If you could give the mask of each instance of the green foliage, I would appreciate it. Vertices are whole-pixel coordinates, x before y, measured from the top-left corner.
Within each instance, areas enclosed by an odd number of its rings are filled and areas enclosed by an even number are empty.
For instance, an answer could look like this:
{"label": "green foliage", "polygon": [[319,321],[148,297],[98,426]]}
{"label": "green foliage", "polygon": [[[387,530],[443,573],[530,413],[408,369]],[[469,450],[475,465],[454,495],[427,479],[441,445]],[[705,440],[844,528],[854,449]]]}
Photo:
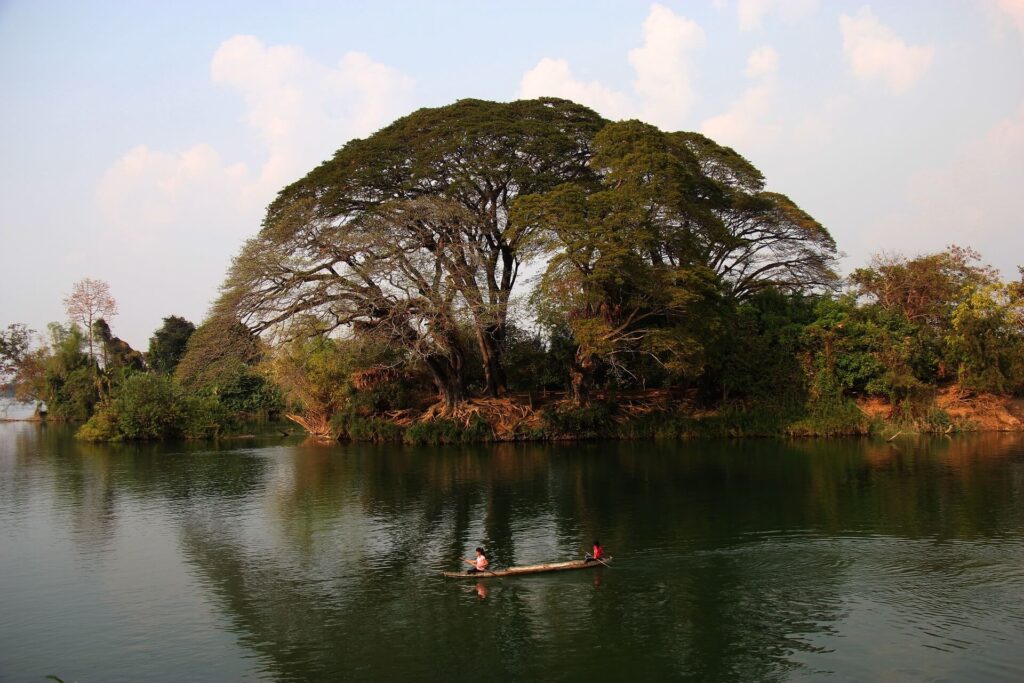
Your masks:
{"label": "green foliage", "polygon": [[860,410],[852,400],[836,397],[832,400],[816,402],[812,404],[808,415],[789,424],[786,429],[787,434],[795,436],[831,436],[862,435],[870,432],[873,423]]}
{"label": "green foliage", "polygon": [[355,337],[340,339],[321,336],[303,341],[301,339],[276,349],[269,367],[271,375],[284,394],[284,398],[307,423],[322,426],[330,425],[333,435],[348,436],[353,429],[372,432],[375,426],[363,424],[368,416],[407,407],[415,384],[410,376],[404,376],[394,369],[400,365],[401,356],[393,349],[372,337]]}
{"label": "green foliage", "polygon": [[230,417],[214,396],[188,393],[169,376],[149,373],[138,373],[127,378],[119,387],[117,391],[78,432],[78,438],[89,441],[115,441],[162,440],[180,438],[209,438],[217,436]]}
{"label": "green foliage", "polygon": [[126,342],[114,336],[106,320],[99,318],[93,324],[93,339],[99,343],[104,374],[108,374],[125,369],[133,371],[141,371],[145,369],[145,362],[142,354],[134,349]]}
{"label": "green foliage", "polygon": [[488,441],[493,440],[493,432],[489,424],[479,416],[473,416],[468,425],[456,420],[444,418],[415,422],[406,430],[403,437],[405,442],[414,445],[423,445],[465,443]]}
{"label": "green foliage", "polygon": [[709,344],[709,364],[701,383],[704,392],[712,402],[740,399],[748,401],[801,402],[806,398],[807,387],[800,359],[803,349],[803,337],[806,326],[815,319],[815,307],[820,298],[800,295],[788,295],[773,289],[764,289],[744,301],[725,309],[720,328],[714,338],[715,343]]}
{"label": "green foliage", "polygon": [[243,413],[249,416],[273,414],[282,408],[280,392],[266,380],[258,368],[264,359],[264,347],[261,341],[236,320],[215,315],[201,325],[188,339],[185,353],[175,369],[174,377],[181,386],[195,393],[217,396],[224,407],[234,413]]}
{"label": "green foliage", "polygon": [[156,371],[170,374],[174,372],[177,366],[186,353],[188,340],[196,330],[195,325],[182,317],[172,315],[164,318],[162,326],[155,331],[149,342],[149,348],[147,358],[150,368]]}
{"label": "green foliage", "polygon": [[223,408],[233,415],[253,417],[258,416],[272,416],[278,414],[283,408],[283,400],[280,389],[263,375],[255,372],[242,372],[224,377],[214,394]]}
{"label": "green foliage", "polygon": [[333,430],[343,438],[355,441],[380,442],[402,442],[406,430],[389,419],[378,417],[367,417],[356,414],[338,414],[332,421]]}
{"label": "green foliage", "polygon": [[327,421],[341,408],[351,391],[349,380],[351,373],[356,369],[361,348],[346,340],[337,340],[321,336],[306,341],[299,340],[277,348],[269,365],[270,372],[277,385],[282,388],[286,402],[298,406],[302,412],[319,414]]}
{"label": "green foliage", "polygon": [[997,282],[967,291],[951,315],[951,325],[946,338],[949,345],[949,357],[958,369],[958,379],[964,387],[981,391],[1004,392],[1020,392],[1024,387],[1024,340],[1020,323],[1024,309],[1024,300],[1012,288]]}
{"label": "green foliage", "polygon": [[217,387],[226,380],[249,371],[262,361],[264,353],[263,346],[259,339],[236,320],[228,317],[215,315],[199,326],[186,343],[186,351],[175,371],[175,376],[183,386],[193,388]]}
{"label": "green foliage", "polygon": [[512,215],[520,224],[532,226],[540,244],[553,254],[534,298],[540,321],[550,327],[564,326],[571,330],[577,349],[570,370],[574,398],[582,402],[599,363],[611,366],[618,375],[632,375],[626,359],[641,356],[657,361],[668,374],[681,377],[697,374],[702,364],[702,344],[691,323],[703,319],[694,312],[715,288],[713,273],[697,260],[692,232],[677,227],[695,220],[713,226],[717,223],[700,191],[708,186],[692,154],[656,128],[634,121],[608,125],[595,137],[593,165],[601,170],[600,184],[566,183],[543,194],[523,196],[514,204]]}
{"label": "green foliage", "polygon": [[616,428],[613,420],[614,406],[609,403],[601,401],[594,401],[580,406],[557,406],[543,410],[544,429],[549,438],[575,438],[586,439],[612,436]]}
{"label": "green foliage", "polygon": [[952,246],[945,251],[908,259],[898,255],[881,255],[874,257],[869,266],[855,270],[850,277],[859,295],[870,298],[882,308],[900,312],[912,323],[937,329],[948,328],[952,314],[966,293],[998,282],[997,272],[990,266],[979,264],[980,256],[974,250]]}
{"label": "green foliage", "polygon": [[841,391],[853,394],[884,396],[892,402],[919,401],[927,397],[930,385],[939,379],[941,366],[941,349],[934,334],[910,322],[901,311],[888,309],[875,304],[858,306],[852,295],[835,300],[823,300],[818,307],[818,319],[805,329],[804,344],[813,357],[813,372],[828,371]]}
{"label": "green foliage", "polygon": [[477,346],[485,391],[494,396],[506,388],[502,355],[512,291],[520,265],[539,255],[530,228],[510,219],[509,204],[517,195],[542,192],[570,179],[582,180],[594,175],[587,165],[590,141],[605,122],[597,113],[569,101],[545,98],[502,103],[466,99],[445,107],[420,109],[364,139],[350,141],[329,160],[281,191],[269,208],[260,234],[246,244],[230,271],[218,309],[258,330],[294,325],[296,319],[311,316],[317,320],[317,335],[352,327],[386,337],[389,344],[404,351],[403,362],[410,366],[420,363],[431,372],[440,398],[450,406],[464,397],[468,377],[460,330],[469,325],[473,344]]}
{"label": "green foliage", "polygon": [[29,353],[32,335],[34,331],[20,323],[8,324],[6,329],[0,332],[0,382],[11,379],[20,372]]}
{"label": "green foliage", "polygon": [[82,350],[86,337],[76,325],[66,327],[53,323],[49,326],[50,340],[48,348],[40,350],[35,360],[40,370],[36,375],[34,396],[46,402],[50,415],[58,419],[81,420],[87,419],[100,399],[98,372],[94,362]]}
{"label": "green foliage", "polygon": [[575,352],[570,331],[562,325],[550,328],[546,340],[538,334],[532,335],[515,326],[511,326],[507,335],[505,355],[509,387],[512,391],[564,390],[568,385],[568,375],[567,368]]}

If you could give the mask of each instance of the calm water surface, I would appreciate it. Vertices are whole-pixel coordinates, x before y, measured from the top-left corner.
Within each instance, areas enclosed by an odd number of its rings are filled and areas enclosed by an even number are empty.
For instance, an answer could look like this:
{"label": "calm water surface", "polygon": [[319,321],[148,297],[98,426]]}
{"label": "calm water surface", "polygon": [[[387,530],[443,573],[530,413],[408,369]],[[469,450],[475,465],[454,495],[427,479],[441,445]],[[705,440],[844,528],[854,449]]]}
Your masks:
{"label": "calm water surface", "polygon": [[[75,443],[65,427],[0,423],[0,681],[41,681],[50,673],[69,681],[538,680],[1024,680],[1024,435],[998,435],[882,442],[860,441],[609,443],[557,447],[525,445],[427,449],[353,446],[316,447],[270,438],[213,445],[95,446]],[[440,577],[483,543],[499,566],[573,558],[596,535],[616,558],[612,568],[468,583]]]}

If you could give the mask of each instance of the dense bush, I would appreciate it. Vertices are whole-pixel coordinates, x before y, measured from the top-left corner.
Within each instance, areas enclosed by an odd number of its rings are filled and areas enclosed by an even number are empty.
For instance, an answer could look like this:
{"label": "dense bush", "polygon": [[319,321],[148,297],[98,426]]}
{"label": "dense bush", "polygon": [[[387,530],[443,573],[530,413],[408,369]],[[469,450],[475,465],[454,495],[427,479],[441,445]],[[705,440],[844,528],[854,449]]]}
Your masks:
{"label": "dense bush", "polygon": [[543,415],[545,432],[552,438],[595,438],[614,435],[616,427],[613,418],[614,406],[608,403],[600,401],[594,401],[588,404],[579,406],[561,406],[544,410]]}
{"label": "dense bush", "polygon": [[466,443],[493,440],[493,433],[488,423],[482,417],[474,416],[467,426],[457,420],[442,418],[417,422],[411,425],[404,433],[404,442],[417,445]]}
{"label": "dense bush", "polygon": [[97,412],[79,431],[77,436],[83,440],[100,441],[161,440],[180,438],[209,438],[217,435],[230,418],[228,413],[214,396],[186,392],[168,376],[156,374],[138,373],[126,379],[111,398],[102,404]]}

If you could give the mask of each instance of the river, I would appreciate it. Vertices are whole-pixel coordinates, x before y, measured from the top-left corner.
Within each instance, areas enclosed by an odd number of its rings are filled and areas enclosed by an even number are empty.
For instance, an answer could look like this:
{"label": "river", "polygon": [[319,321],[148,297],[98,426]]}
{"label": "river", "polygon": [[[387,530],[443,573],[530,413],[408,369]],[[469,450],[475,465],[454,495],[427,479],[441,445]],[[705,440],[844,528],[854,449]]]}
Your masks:
{"label": "river", "polygon": [[[1024,671],[1024,436],[995,434],[881,441],[861,440],[640,442],[419,448],[355,446],[320,447],[275,437],[211,444],[93,445],[76,443],[66,426],[0,423],[0,681],[40,681],[53,674],[66,681],[545,680],[1022,680]],[[497,566],[576,558],[595,536],[614,557],[611,568],[469,582],[441,578],[483,544]]]}

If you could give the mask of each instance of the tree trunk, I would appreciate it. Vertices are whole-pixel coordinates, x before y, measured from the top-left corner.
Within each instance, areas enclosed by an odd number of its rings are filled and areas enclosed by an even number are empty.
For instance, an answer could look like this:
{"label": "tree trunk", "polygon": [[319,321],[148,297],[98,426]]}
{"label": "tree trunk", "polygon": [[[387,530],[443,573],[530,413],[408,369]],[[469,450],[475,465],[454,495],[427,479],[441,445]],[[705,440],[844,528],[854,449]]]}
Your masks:
{"label": "tree trunk", "polygon": [[496,325],[477,330],[477,341],[480,349],[486,384],[486,394],[490,397],[498,397],[504,395],[507,391],[507,378],[503,369],[502,352],[505,333],[505,327]]}
{"label": "tree trunk", "polygon": [[460,362],[453,363],[451,359],[444,356],[437,355],[425,358],[426,364],[431,373],[439,397],[439,401],[444,404],[443,414],[450,414],[458,403],[463,400],[465,394],[464,379]]}
{"label": "tree trunk", "polygon": [[578,405],[586,404],[590,397],[590,387],[594,365],[593,357],[586,355],[582,355],[578,349],[569,367],[569,371],[571,386],[571,396],[574,403]]}

